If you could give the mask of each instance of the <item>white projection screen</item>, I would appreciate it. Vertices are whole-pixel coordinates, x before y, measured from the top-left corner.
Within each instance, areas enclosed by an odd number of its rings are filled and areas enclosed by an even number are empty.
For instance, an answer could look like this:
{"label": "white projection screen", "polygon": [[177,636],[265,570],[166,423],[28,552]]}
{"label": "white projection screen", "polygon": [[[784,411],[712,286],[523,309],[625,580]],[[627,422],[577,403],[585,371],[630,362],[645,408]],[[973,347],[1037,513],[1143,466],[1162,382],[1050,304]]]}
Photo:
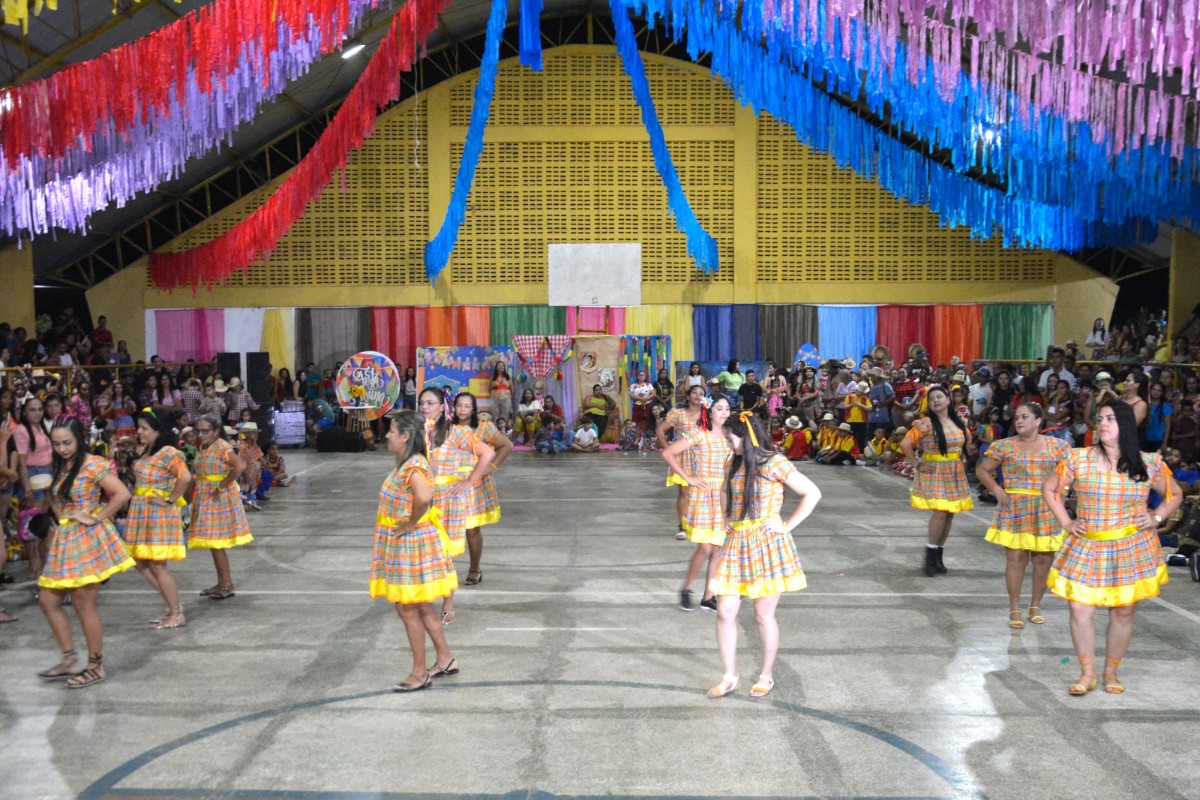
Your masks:
{"label": "white projection screen", "polygon": [[642,243],[552,244],[548,244],[548,305],[573,306],[641,306],[641,267]]}

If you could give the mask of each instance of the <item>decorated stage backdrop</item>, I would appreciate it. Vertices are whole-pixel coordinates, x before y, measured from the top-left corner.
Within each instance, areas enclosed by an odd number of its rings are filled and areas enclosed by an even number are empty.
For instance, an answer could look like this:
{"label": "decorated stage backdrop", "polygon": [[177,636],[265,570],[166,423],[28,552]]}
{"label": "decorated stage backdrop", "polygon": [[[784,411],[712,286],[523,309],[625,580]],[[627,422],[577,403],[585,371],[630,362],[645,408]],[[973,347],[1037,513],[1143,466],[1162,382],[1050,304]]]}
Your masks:
{"label": "decorated stage backdrop", "polygon": [[[682,401],[682,396],[692,361],[675,361],[675,382],[677,403]],[[706,386],[717,375],[727,369],[728,361],[699,361],[699,365]],[[743,375],[753,370],[756,374],[756,381],[765,385],[768,361],[739,361],[740,369]]]}
{"label": "decorated stage backdrop", "polygon": [[[580,401],[593,393],[593,386],[599,384],[603,392],[617,404],[618,413],[629,406],[628,387],[622,376],[621,351],[621,336],[575,336],[574,359]],[[611,431],[609,438],[603,441],[611,440]]]}
{"label": "decorated stage backdrop", "polygon": [[503,360],[512,375],[515,356],[513,347],[497,346],[458,346],[436,347],[424,346],[416,349],[417,381],[419,387],[433,386],[445,390],[448,386],[451,396],[465,390],[474,395],[480,409],[491,410],[490,387],[494,366],[497,360]]}

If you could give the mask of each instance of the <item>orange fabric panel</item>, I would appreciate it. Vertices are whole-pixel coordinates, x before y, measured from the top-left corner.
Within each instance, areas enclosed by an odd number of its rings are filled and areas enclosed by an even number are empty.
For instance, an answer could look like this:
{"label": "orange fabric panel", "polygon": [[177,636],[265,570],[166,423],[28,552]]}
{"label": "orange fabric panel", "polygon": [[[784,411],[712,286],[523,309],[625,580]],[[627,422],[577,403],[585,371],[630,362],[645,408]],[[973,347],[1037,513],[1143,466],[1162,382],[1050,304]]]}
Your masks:
{"label": "orange fabric panel", "polygon": [[429,307],[426,322],[426,340],[423,344],[429,346],[489,346],[491,337],[490,324],[490,306],[452,306],[450,307]]}
{"label": "orange fabric panel", "polygon": [[932,365],[949,365],[951,358],[956,355],[964,362],[969,365],[971,361],[982,357],[982,339],[983,307],[979,303],[968,305],[938,305],[934,307],[934,331],[933,344],[930,350],[930,360]]}

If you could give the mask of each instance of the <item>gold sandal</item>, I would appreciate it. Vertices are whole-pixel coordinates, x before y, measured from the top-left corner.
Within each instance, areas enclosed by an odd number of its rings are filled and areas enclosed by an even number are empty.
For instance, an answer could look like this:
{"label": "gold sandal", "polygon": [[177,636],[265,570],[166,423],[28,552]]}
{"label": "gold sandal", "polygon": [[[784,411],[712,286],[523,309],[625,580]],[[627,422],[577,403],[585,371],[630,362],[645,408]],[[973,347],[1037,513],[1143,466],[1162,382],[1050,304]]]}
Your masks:
{"label": "gold sandal", "polygon": [[1125,688],[1119,679],[1116,671],[1123,659],[1112,659],[1106,657],[1103,676],[1106,693],[1113,694],[1120,694],[1125,692]]}
{"label": "gold sandal", "polygon": [[760,698],[768,696],[774,688],[774,681],[772,677],[768,676],[760,675],[758,680],[751,688],[749,696],[753,698]]}
{"label": "gold sandal", "polygon": [[1079,679],[1068,687],[1068,694],[1072,696],[1081,696],[1093,690],[1097,687],[1098,681],[1094,671],[1094,656],[1078,656],[1081,668],[1081,674]]}
{"label": "gold sandal", "polygon": [[1034,624],[1044,624],[1046,620],[1044,616],[1040,613],[1040,607],[1038,606],[1032,605],[1028,607],[1027,614],[1029,621]]}
{"label": "gold sandal", "polygon": [[736,675],[724,674],[720,683],[712,687],[708,691],[707,696],[711,699],[715,699],[723,697],[734,692],[738,686],[741,679]]}
{"label": "gold sandal", "polygon": [[1012,629],[1020,630],[1024,628],[1024,623],[1021,618],[1021,612],[1018,610],[1009,611],[1009,618],[1008,626]]}

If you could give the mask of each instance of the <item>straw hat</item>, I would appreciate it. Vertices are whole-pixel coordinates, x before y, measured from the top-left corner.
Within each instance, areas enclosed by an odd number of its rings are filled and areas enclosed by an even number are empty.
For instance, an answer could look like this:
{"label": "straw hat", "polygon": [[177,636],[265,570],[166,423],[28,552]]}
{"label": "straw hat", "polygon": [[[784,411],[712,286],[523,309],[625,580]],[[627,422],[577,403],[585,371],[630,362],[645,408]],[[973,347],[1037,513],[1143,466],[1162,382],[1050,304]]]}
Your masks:
{"label": "straw hat", "polygon": [[251,433],[249,432],[257,433],[259,432],[259,428],[256,423],[251,421],[243,423],[240,427],[241,433]]}
{"label": "straw hat", "polygon": [[904,426],[898,426],[892,433],[898,434],[902,436],[907,433],[907,428]]}
{"label": "straw hat", "polygon": [[852,432],[853,430],[849,423],[843,422],[837,427],[841,431],[848,432]]}
{"label": "straw hat", "polygon": [[185,436],[193,432],[193,427],[188,426],[179,431],[178,436]]}
{"label": "straw hat", "polygon": [[37,474],[29,478],[30,488],[36,492],[43,491],[49,488],[53,482],[53,477],[48,474]]}
{"label": "straw hat", "polygon": [[228,382],[228,386],[230,390],[241,388],[243,384],[241,379],[237,376],[233,376]]}
{"label": "straw hat", "polygon": [[834,414],[827,412],[822,416],[822,422],[830,422],[835,420]]}
{"label": "straw hat", "polygon": [[791,430],[796,430],[802,428],[802,423],[799,417],[793,415],[788,417],[784,422],[784,425]]}
{"label": "straw hat", "polygon": [[882,368],[876,367],[872,367],[868,372],[869,376],[871,377],[886,378],[886,373]]}
{"label": "straw hat", "polygon": [[213,388],[218,394],[222,394],[227,392],[229,388],[222,379],[216,379],[213,384]]}
{"label": "straw hat", "polygon": [[870,388],[869,383],[865,381],[859,381],[856,386],[856,391],[859,393],[867,393]]}
{"label": "straw hat", "polygon": [[236,436],[238,433],[237,429],[229,426],[224,426],[223,431],[224,435],[229,436]]}
{"label": "straw hat", "polygon": [[841,363],[846,369],[854,369],[857,365],[854,359],[848,357],[843,359]]}

